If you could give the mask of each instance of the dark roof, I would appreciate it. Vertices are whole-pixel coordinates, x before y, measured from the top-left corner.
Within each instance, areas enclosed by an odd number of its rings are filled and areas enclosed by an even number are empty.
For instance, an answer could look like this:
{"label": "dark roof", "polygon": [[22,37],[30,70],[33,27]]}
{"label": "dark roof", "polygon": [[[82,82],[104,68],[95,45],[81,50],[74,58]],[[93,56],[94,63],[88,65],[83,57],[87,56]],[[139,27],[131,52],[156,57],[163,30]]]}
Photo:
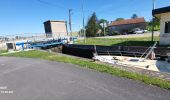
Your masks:
{"label": "dark roof", "polygon": [[165,13],[170,12],[170,6],[167,7],[159,8],[152,11],[152,13],[153,15]]}
{"label": "dark roof", "polygon": [[122,25],[131,24],[144,23],[145,21],[145,19],[143,18],[137,18],[133,19],[130,19],[117,21],[113,21],[109,26],[115,26]]}
{"label": "dark roof", "polygon": [[44,25],[45,23],[54,22],[61,22],[66,23],[66,21],[60,20],[49,20],[45,22],[44,21]]}

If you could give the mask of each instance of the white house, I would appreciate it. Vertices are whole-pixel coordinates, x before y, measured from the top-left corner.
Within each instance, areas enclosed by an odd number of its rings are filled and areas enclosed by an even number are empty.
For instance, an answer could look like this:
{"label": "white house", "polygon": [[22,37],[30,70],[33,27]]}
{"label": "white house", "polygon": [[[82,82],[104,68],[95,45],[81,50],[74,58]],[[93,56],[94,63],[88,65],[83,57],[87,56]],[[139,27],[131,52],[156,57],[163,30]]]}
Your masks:
{"label": "white house", "polygon": [[153,10],[153,16],[154,16],[160,19],[161,26],[159,27],[161,27],[160,34],[160,45],[170,45],[170,6],[166,7]]}

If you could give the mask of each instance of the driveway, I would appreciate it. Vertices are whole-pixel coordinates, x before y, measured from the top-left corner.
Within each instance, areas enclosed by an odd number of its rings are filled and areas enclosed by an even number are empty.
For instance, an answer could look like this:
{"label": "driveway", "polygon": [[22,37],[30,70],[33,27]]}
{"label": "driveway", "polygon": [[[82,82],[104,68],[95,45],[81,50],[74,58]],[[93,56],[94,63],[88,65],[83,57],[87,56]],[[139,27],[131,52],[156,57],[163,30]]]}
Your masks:
{"label": "driveway", "polygon": [[0,57],[0,100],[170,100],[170,91],[162,89],[152,86],[143,84],[143,83],[124,78],[117,77],[102,73],[91,70],[81,68],[77,66],[70,64],[40,60],[36,59],[17,58],[11,57]]}

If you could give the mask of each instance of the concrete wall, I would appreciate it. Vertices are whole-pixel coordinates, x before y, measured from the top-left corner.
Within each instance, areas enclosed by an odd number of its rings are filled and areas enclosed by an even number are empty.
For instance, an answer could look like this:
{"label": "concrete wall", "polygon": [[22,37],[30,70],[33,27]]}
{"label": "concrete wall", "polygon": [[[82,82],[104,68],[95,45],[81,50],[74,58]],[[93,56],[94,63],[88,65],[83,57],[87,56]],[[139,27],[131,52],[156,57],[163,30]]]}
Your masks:
{"label": "concrete wall", "polygon": [[7,50],[7,46],[6,43],[0,43],[0,50]]}
{"label": "concrete wall", "polygon": [[54,36],[67,36],[67,31],[66,22],[62,21],[48,21],[44,23],[45,28],[45,32],[49,34],[52,34]]}
{"label": "concrete wall", "polygon": [[170,13],[164,13],[166,14],[161,14],[161,24],[160,37],[160,45],[170,45],[170,33],[165,33],[165,22],[170,21]]}

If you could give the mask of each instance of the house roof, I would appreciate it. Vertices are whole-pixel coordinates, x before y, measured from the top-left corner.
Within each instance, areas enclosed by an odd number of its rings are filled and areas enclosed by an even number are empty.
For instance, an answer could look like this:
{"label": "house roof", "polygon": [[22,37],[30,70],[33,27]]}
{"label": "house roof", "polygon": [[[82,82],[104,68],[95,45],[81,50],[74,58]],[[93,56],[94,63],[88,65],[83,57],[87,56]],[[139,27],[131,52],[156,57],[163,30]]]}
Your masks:
{"label": "house roof", "polygon": [[113,26],[124,25],[131,24],[144,23],[145,21],[145,19],[143,18],[137,18],[133,19],[130,19],[117,21],[113,21],[109,26]]}
{"label": "house roof", "polygon": [[170,12],[170,6],[167,7],[159,8],[152,11],[153,16],[154,15],[159,14],[166,13]]}

